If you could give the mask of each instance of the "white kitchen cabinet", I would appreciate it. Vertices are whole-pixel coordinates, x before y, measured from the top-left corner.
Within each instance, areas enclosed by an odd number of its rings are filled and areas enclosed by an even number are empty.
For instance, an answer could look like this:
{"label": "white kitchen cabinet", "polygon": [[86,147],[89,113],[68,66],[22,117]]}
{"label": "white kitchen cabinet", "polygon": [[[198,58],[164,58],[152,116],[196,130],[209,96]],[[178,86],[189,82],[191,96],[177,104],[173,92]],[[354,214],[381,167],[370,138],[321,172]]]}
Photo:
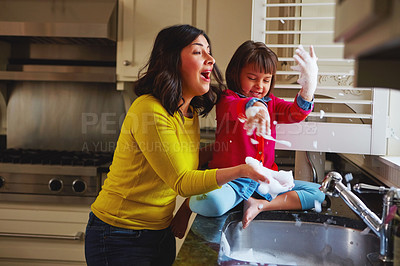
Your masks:
{"label": "white kitchen cabinet", "polygon": [[172,0],[168,1],[158,0],[118,0],[118,29],[117,52],[117,79],[120,89],[124,87],[121,84],[126,81],[133,81],[137,79],[139,69],[143,67],[149,57],[156,35],[162,28],[176,24],[189,24],[206,31],[211,40],[213,50],[213,54],[216,59],[218,64],[223,72],[226,66],[237,47],[243,42],[251,38],[251,26],[252,4],[252,0],[215,0],[211,1],[205,0]]}
{"label": "white kitchen cabinet", "polygon": [[137,79],[139,69],[143,67],[149,57],[156,35],[161,29],[174,24],[192,24],[192,0],[171,0],[167,1],[153,0],[118,0],[118,29],[117,52],[117,81],[133,81]]}
{"label": "white kitchen cabinet", "polygon": [[358,0],[337,0],[336,9],[335,32],[335,40],[345,42],[344,54],[345,58],[356,58],[354,86],[358,87],[380,87],[400,89],[398,78],[398,70],[400,66],[400,29],[398,26],[400,23],[400,1]]}
{"label": "white kitchen cabinet", "polygon": [[0,202],[0,265],[53,265],[86,265],[84,254],[84,234],[90,210],[89,205],[53,204],[25,203],[13,202]]}

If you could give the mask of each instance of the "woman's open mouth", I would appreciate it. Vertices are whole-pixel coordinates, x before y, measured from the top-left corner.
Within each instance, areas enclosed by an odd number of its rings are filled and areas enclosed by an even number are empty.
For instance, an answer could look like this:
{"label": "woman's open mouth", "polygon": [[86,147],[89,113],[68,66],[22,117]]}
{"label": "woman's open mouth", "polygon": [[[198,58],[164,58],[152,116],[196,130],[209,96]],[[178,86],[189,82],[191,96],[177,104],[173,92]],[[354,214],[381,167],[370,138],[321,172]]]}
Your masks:
{"label": "woman's open mouth", "polygon": [[208,82],[210,82],[211,72],[210,70],[206,70],[208,71],[201,72],[201,75],[202,79]]}

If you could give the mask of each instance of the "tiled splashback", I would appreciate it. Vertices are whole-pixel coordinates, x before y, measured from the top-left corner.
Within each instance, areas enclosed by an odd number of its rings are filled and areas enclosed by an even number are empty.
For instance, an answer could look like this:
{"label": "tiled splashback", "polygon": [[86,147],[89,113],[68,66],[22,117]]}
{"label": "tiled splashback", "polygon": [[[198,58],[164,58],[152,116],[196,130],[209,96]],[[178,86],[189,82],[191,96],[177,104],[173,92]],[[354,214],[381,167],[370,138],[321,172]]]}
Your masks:
{"label": "tiled splashback", "polygon": [[362,155],[350,154],[343,154],[343,156],[350,160],[386,185],[390,187],[394,186],[395,187],[400,187],[400,165],[398,165],[393,162],[388,160],[383,157],[379,156]]}

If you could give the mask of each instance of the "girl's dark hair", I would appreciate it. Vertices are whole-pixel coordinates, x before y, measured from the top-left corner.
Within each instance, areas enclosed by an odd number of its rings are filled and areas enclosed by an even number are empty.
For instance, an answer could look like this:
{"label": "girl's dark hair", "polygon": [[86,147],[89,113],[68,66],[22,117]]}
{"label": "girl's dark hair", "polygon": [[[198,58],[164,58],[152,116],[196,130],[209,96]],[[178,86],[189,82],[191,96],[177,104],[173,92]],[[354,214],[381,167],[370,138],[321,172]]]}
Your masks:
{"label": "girl's dark hair", "polygon": [[272,74],[271,84],[270,89],[267,95],[273,90],[275,83],[278,59],[277,55],[262,42],[256,42],[249,40],[240,45],[232,57],[227,67],[225,74],[227,84],[228,88],[238,93],[242,93],[242,89],[240,83],[240,73],[243,67],[249,64],[254,64],[255,68],[256,66],[260,72],[268,73]]}
{"label": "girl's dark hair", "polygon": [[[210,55],[211,53],[211,44],[209,39],[205,32],[190,25],[175,25],[163,29],[158,33],[149,59],[147,63],[139,72],[139,79],[134,83],[135,93],[139,96],[145,94],[150,94],[157,98],[171,116],[178,111],[183,119],[179,104],[182,99],[182,79],[180,71],[181,59],[181,52],[183,48],[191,44],[198,36],[203,35],[210,45]],[[212,72],[212,76],[217,83],[216,85],[210,85],[210,90],[205,94],[201,96],[197,96],[192,99],[190,105],[197,110],[199,114],[205,116],[213,107],[217,101],[224,87],[222,82],[223,78],[215,63]]]}

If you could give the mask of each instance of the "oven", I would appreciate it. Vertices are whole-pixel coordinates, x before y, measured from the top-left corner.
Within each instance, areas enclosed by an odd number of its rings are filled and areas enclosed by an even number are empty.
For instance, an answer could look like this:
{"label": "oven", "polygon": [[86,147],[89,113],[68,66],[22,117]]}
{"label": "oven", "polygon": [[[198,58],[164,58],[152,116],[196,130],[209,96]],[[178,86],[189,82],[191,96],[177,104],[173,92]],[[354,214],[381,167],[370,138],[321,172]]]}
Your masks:
{"label": "oven", "polygon": [[68,198],[73,201],[84,202],[92,202],[101,188],[102,180],[108,171],[119,134],[121,125],[126,113],[122,93],[117,91],[114,83],[88,83],[76,81],[15,81],[7,81],[7,117],[6,148],[0,151],[0,200],[5,199],[39,201],[47,200],[50,196],[52,200],[63,201]]}
{"label": "oven", "polygon": [[[116,0],[54,1],[50,0],[32,1],[32,5],[22,0],[4,1],[4,9],[0,17],[0,104],[0,131],[0,135],[5,138],[6,146],[0,153],[0,200],[14,200],[45,201],[50,199],[56,201],[92,202],[97,195],[112,158],[121,125],[126,112],[122,92],[116,90]],[[31,12],[40,8],[40,13]]]}
{"label": "oven", "polygon": [[6,149],[1,152],[0,157],[0,198],[4,200],[25,201],[23,200],[36,201],[43,201],[50,200],[52,201],[85,203],[89,204],[94,200],[101,188],[102,183],[105,176],[108,171],[108,167],[112,159],[112,152],[66,151],[46,150],[24,149]]}
{"label": "oven", "polygon": [[122,94],[115,89],[115,84],[101,83],[88,83],[72,81],[13,81],[7,83],[8,96],[7,107],[7,121],[6,148],[0,151],[0,200],[25,200],[42,202],[49,200],[64,202],[69,201],[89,204],[94,200],[101,188],[102,183],[111,162],[125,112],[124,102]]}
{"label": "oven", "polygon": [[0,245],[0,265],[85,265],[84,252],[84,233],[91,204],[98,194],[109,169],[122,123],[126,113],[124,94],[116,89],[116,52],[117,0],[56,1],[52,0],[3,0],[0,18]]}

